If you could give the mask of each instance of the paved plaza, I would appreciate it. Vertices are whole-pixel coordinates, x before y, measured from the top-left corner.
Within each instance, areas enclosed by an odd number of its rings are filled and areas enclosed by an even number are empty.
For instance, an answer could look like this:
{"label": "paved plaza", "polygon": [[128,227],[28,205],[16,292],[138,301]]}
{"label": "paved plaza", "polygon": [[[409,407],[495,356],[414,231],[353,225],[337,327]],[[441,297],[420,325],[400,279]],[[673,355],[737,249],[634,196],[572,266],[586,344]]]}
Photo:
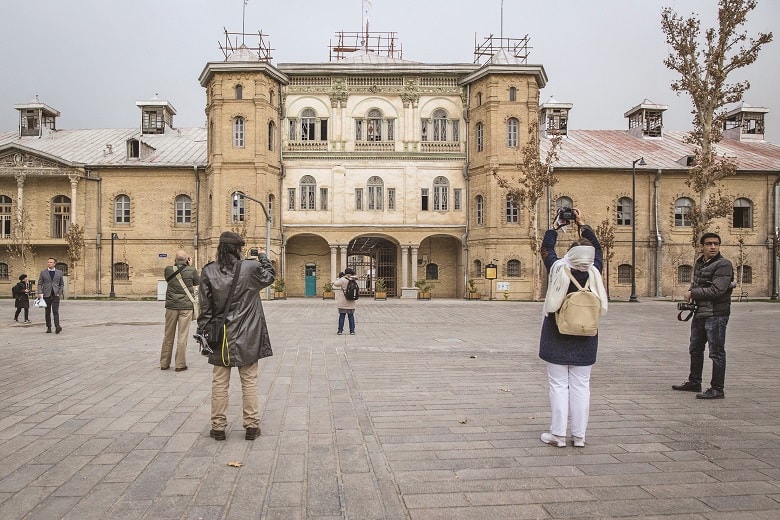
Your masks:
{"label": "paved plaza", "polygon": [[[163,302],[70,300],[61,303],[63,334],[44,334],[43,309],[30,309],[32,326],[13,323],[13,300],[0,300],[0,350],[0,519],[244,519],[391,520],[571,518],[780,519],[780,306],[767,302],[734,303],[727,336],[726,400],[697,401],[692,393],[671,391],[671,385],[687,379],[689,324],[677,322],[674,303],[646,300],[636,304],[613,302],[601,328],[599,358],[593,370],[591,415],[586,448],[555,448],[539,442],[550,416],[544,363],[537,356],[542,303],[448,300],[359,300],[356,336],[336,335],[337,315],[333,301],[294,299],[264,303],[275,355],[260,362],[261,438],[246,442],[241,425],[240,382],[233,371],[227,440],[219,443],[209,437],[211,368],[190,341],[187,372],[158,369],[164,317]],[[705,383],[712,364],[705,362]]]}

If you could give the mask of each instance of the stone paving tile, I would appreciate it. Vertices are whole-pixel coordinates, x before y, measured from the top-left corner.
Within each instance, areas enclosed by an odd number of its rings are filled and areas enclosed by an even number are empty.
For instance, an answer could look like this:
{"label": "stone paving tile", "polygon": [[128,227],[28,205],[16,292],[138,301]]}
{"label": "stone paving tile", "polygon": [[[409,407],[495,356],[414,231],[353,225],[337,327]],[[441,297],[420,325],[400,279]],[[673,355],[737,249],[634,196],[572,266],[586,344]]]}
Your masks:
{"label": "stone paving tile", "polygon": [[[780,403],[774,397],[780,387],[780,365],[766,361],[776,357],[777,305],[764,302],[735,303],[729,326],[726,400],[704,403],[669,387],[686,379],[688,328],[675,320],[671,302],[613,303],[601,329],[599,361],[593,368],[591,417],[586,448],[553,449],[537,440],[550,421],[544,364],[537,357],[540,303],[470,302],[458,300],[358,302],[358,336],[336,336],[334,302],[300,299],[264,303],[275,354],[261,363],[259,382],[262,436],[251,443],[243,439],[238,378],[231,380],[228,439],[220,443],[208,438],[211,368],[190,348],[187,373],[158,370],[164,311],[161,302],[65,301],[62,308],[66,333],[50,339],[39,325],[23,328],[0,322],[0,349],[25,352],[24,361],[10,354],[0,369],[0,518],[137,519],[381,519],[386,520],[567,518],[724,519],[774,520],[780,513]],[[12,300],[0,300],[0,315],[11,312]]]}

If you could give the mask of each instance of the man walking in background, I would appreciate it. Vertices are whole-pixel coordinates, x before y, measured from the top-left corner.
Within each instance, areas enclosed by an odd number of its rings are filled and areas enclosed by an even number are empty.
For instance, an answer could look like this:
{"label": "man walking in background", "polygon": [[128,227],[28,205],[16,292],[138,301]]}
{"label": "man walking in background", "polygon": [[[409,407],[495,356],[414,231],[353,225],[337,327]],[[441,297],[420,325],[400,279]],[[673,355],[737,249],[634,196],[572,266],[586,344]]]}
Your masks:
{"label": "man walking in background", "polygon": [[60,325],[59,306],[60,300],[64,293],[64,281],[63,274],[61,270],[56,269],[56,258],[50,257],[47,262],[47,268],[41,271],[38,281],[39,295],[43,298],[46,303],[45,313],[46,329],[46,333],[51,333],[52,315],[54,319],[55,331],[58,335],[63,329]]}
{"label": "man walking in background", "polygon": [[170,367],[174,340],[178,332],[178,338],[175,359],[175,372],[187,370],[186,357],[186,349],[190,326],[196,305],[194,287],[200,285],[199,276],[197,270],[191,266],[191,260],[183,250],[179,250],[176,254],[174,265],[165,267],[164,274],[167,284],[165,307],[165,316],[164,337],[161,348],[160,365],[161,370],[166,370]]}

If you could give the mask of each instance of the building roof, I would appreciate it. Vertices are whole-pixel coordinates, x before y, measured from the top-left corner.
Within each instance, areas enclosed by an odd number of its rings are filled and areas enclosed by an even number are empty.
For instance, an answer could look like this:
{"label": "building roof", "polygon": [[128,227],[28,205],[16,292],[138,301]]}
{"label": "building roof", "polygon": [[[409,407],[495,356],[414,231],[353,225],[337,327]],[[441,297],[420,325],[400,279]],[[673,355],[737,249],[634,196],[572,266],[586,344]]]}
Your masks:
{"label": "building roof", "polygon": [[[201,167],[206,165],[207,137],[206,128],[185,128],[181,129],[167,129],[165,134],[141,134],[140,129],[95,129],[61,130],[48,132],[42,137],[19,137],[18,131],[10,132],[0,132],[0,152],[6,149],[15,147],[57,158],[73,164],[88,166],[141,166],[176,167],[197,165]],[[151,153],[143,155],[143,159],[127,159],[127,141],[131,139],[136,139],[149,147]]]}
{"label": "building roof", "polygon": [[[554,168],[589,169],[630,169],[634,160],[643,157],[647,163],[642,169],[687,171],[687,157],[693,154],[694,147],[684,142],[684,138],[687,132],[675,131],[664,131],[662,138],[644,138],[636,137],[627,130],[573,130],[569,129],[561,144],[559,151],[559,160],[554,164]],[[717,155],[735,158],[738,170],[749,171],[780,171],[780,146],[764,141],[754,141],[746,142],[723,138],[715,147]],[[542,149],[547,151],[550,143],[548,139],[542,139]]]}

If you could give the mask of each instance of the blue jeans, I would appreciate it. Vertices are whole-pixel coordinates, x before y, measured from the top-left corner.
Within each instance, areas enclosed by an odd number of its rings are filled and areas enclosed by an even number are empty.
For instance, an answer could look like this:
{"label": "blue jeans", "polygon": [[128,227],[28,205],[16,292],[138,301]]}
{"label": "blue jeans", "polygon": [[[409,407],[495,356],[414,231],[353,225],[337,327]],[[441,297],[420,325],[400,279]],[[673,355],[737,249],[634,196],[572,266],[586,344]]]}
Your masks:
{"label": "blue jeans", "polygon": [[338,328],[338,332],[343,332],[344,323],[345,319],[345,316],[348,316],[349,323],[350,333],[355,333],[355,319],[353,313],[340,313],[339,315]]}
{"label": "blue jeans", "polygon": [[725,342],[726,330],[729,316],[714,316],[703,318],[693,318],[691,324],[691,330],[689,350],[690,356],[690,370],[689,381],[700,384],[702,380],[705,344],[709,345],[709,357],[713,363],[711,385],[713,389],[723,391],[724,387],[726,363]]}

